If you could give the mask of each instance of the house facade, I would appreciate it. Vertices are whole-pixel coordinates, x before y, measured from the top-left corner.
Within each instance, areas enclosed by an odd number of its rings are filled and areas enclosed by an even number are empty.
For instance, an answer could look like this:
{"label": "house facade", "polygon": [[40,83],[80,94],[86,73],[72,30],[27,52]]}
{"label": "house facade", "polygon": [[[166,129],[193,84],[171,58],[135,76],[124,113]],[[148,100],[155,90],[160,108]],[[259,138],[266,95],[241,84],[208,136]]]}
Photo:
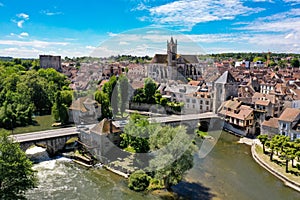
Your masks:
{"label": "house facade", "polygon": [[101,105],[99,104],[94,100],[88,97],[82,97],[72,102],[71,106],[69,108],[69,121],[74,123],[77,124],[90,124],[97,123],[99,118],[101,117]]}

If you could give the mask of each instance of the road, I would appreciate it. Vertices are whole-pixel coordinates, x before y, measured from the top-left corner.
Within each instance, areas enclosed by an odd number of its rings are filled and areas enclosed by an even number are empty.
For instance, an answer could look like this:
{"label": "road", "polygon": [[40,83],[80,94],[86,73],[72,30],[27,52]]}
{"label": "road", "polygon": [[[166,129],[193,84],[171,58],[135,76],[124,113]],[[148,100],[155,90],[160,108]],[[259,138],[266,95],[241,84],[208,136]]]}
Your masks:
{"label": "road", "polygon": [[[72,127],[68,128],[63,128],[51,130],[42,131],[34,132],[27,133],[21,134],[12,135],[13,139],[17,142],[22,142],[38,140],[50,138],[60,137],[61,136],[72,135],[76,133],[78,133],[78,131],[76,127]],[[91,124],[93,125],[86,125],[87,128],[91,128],[96,124]]]}
{"label": "road", "polygon": [[218,115],[213,113],[214,112],[208,112],[204,113],[196,114],[176,115],[172,115],[164,117],[154,117],[149,119],[150,122],[163,123],[169,123],[173,122],[186,121],[198,119],[216,118],[218,118]]}

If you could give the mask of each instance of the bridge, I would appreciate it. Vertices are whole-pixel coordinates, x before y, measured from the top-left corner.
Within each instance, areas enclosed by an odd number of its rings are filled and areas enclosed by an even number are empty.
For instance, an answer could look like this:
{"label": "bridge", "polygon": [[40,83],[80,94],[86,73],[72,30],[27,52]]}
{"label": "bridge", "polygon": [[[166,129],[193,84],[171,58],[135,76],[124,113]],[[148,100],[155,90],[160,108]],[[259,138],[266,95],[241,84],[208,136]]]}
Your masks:
{"label": "bridge", "polygon": [[161,117],[155,117],[149,118],[150,123],[154,123],[167,124],[173,126],[183,125],[187,127],[187,131],[191,133],[194,133],[195,129],[201,126],[203,130],[207,130],[218,129],[222,125],[220,122],[220,117],[216,114],[212,112],[208,112],[204,113],[193,114],[179,115],[172,115]]}
{"label": "bridge", "polygon": [[218,118],[220,117],[216,114],[212,112],[207,112],[205,113],[194,114],[178,115],[173,115],[162,117],[154,117],[149,119],[150,122],[163,123],[168,124],[176,122],[182,122],[187,121],[200,120],[207,119]]}
{"label": "bridge", "polygon": [[[11,136],[15,142],[19,142],[21,149],[25,151],[28,148],[33,145],[39,145],[47,147],[47,151],[51,154],[55,154],[56,153],[63,148],[65,144],[70,138],[79,136],[79,131],[76,127],[72,127],[68,128],[64,128],[44,131],[35,132],[13,135]],[[173,115],[161,117],[157,117],[149,118],[149,121],[153,123],[158,123],[174,125],[185,125],[189,128],[193,129],[199,125],[197,124],[203,122],[213,127],[214,123],[212,120],[220,118],[217,115],[211,112],[197,114],[177,115]],[[114,124],[122,129],[126,125],[127,121],[123,121],[122,124],[121,121],[115,121]],[[88,130],[87,128],[91,129],[95,124],[87,125],[86,124],[85,129]],[[85,131],[80,131],[81,132]]]}
{"label": "bridge", "polygon": [[63,148],[65,144],[70,138],[74,137],[78,137],[78,133],[75,127],[70,127],[72,128],[64,128],[51,130],[35,132],[20,134],[10,136],[15,140],[13,141],[20,143],[20,146],[22,150],[26,151],[30,146],[35,145],[45,146],[47,148],[47,152],[51,154],[55,154],[56,153]]}

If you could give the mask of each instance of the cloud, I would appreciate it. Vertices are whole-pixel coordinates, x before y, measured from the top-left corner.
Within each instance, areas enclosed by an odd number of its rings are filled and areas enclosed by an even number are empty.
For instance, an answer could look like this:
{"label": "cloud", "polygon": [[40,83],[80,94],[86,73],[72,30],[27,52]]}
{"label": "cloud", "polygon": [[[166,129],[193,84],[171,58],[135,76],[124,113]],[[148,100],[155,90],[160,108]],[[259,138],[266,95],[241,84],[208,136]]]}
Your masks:
{"label": "cloud", "polygon": [[24,13],[20,13],[16,15],[18,19],[19,20],[14,20],[13,18],[12,22],[16,23],[19,28],[23,28],[23,25],[25,21],[29,20],[29,15]]}
{"label": "cloud", "polygon": [[20,28],[23,28],[23,23],[26,21],[23,20],[21,20],[17,22],[17,26]]}
{"label": "cloud", "polygon": [[137,6],[130,10],[133,11],[141,11],[146,10],[150,7],[148,6],[147,6],[142,2],[143,3],[139,3],[138,6]]}
{"label": "cloud", "polygon": [[[233,19],[237,16],[242,15],[249,15],[255,13],[261,12],[264,8],[251,8],[243,5],[243,0],[180,0],[158,6],[150,7],[144,6],[140,7],[149,11],[149,16],[150,20],[156,24],[164,25],[168,25],[177,27],[183,30],[191,30],[195,25],[199,23],[212,21],[223,20],[229,20]],[[145,20],[142,16],[140,19]]]}
{"label": "cloud", "polygon": [[23,37],[28,37],[30,35],[26,32],[23,32],[19,35]]}
{"label": "cloud", "polygon": [[16,17],[21,18],[25,20],[28,20],[29,19],[29,15],[24,13],[20,13],[16,15],[18,16]]}
{"label": "cloud", "polygon": [[114,37],[118,35],[118,34],[110,32],[107,33],[109,37]]}
{"label": "cloud", "polygon": [[129,43],[124,41],[120,41],[119,44],[122,45],[128,45]]}
{"label": "cloud", "polygon": [[87,49],[93,50],[97,48],[96,47],[88,45],[89,46],[84,47]]}
{"label": "cloud", "polygon": [[291,5],[295,5],[300,4],[300,0],[284,0],[285,3],[290,3]]}
{"label": "cloud", "polygon": [[58,45],[65,46],[69,44],[65,42],[52,42],[37,40],[26,41],[14,40],[0,40],[0,45],[18,46],[29,46],[33,47],[44,48],[55,45]]}
{"label": "cloud", "polygon": [[62,12],[52,12],[48,10],[43,10],[41,11],[40,12],[40,13],[48,16],[61,15],[64,13]]}
{"label": "cloud", "polygon": [[0,7],[4,7],[4,4],[0,2]]}
{"label": "cloud", "polygon": [[241,30],[245,30],[259,32],[292,32],[290,31],[300,32],[300,9],[292,9],[286,12],[284,12],[278,13],[270,16],[257,19],[256,21],[250,22],[244,26],[234,29]]}

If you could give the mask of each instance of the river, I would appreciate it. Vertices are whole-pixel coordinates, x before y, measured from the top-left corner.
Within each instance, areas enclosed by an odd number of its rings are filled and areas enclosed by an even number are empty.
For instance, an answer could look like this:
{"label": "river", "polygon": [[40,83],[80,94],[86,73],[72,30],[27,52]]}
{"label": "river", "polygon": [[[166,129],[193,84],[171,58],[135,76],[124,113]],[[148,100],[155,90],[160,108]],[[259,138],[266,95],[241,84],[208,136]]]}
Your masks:
{"label": "river", "polygon": [[[223,132],[213,149],[205,158],[200,158],[197,152],[194,156],[194,166],[187,174],[184,181],[183,181],[172,189],[183,199],[201,199],[206,200],[213,199],[236,200],[234,199],[245,200],[263,200],[267,199],[278,200],[291,200],[300,199],[300,193],[283,185],[283,183],[258,165],[252,158],[249,146],[237,143],[238,138],[225,132]],[[87,169],[77,165],[65,158],[59,158],[38,163],[33,166],[38,171],[39,187],[26,193],[27,199],[73,199],[83,200],[90,199],[130,199],[134,200],[143,199],[159,199],[159,197],[151,194],[134,192],[128,189],[126,180],[104,169]]]}

